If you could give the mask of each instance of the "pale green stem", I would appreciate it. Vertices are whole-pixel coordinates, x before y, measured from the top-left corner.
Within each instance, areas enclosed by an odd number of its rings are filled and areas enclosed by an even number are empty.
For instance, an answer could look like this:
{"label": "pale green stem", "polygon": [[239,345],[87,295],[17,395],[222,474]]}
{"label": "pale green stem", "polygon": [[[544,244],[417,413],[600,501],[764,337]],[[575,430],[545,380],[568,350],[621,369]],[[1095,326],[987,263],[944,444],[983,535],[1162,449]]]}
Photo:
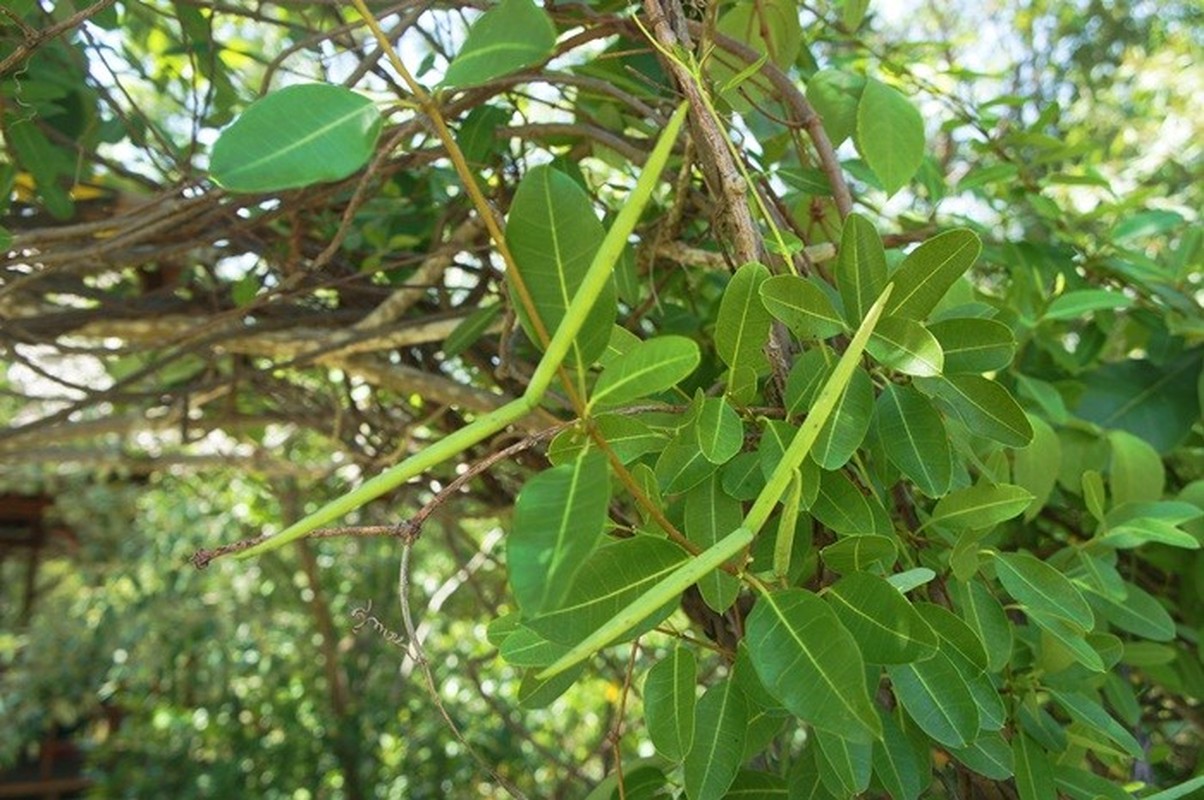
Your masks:
{"label": "pale green stem", "polygon": [[893,284],[889,284],[867,313],[832,374],[824,385],[810,411],[745,518],[743,526],[756,533],[763,527],[774,507],[787,489],[795,470],[799,468],[813,446],[822,427],[827,421],[849,383],[893,288]]}
{"label": "pale green stem", "polygon": [[472,423],[450,434],[295,523],[274,536],[239,553],[236,558],[244,559],[275,550],[354,510],[502,430],[538,406],[573,341],[582,327],[595,300],[606,284],[658,181],[684,119],[686,108],[684,102],[675,112],[659,138],[630,196],[606,235],[564,317],[522,396],[496,410],[477,417]]}

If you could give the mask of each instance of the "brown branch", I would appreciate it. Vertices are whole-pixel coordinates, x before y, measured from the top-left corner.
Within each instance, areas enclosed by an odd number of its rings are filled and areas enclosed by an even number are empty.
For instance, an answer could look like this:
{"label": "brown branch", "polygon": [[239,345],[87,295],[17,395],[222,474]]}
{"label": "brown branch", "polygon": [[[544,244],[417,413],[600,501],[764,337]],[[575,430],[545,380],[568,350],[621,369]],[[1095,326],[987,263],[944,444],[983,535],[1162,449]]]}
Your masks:
{"label": "brown branch", "polygon": [[80,25],[99,12],[114,4],[115,0],[98,0],[98,2],[43,30],[38,30],[31,35],[27,32],[25,40],[11,53],[0,62],[0,76],[4,75],[11,69],[46,43]]}

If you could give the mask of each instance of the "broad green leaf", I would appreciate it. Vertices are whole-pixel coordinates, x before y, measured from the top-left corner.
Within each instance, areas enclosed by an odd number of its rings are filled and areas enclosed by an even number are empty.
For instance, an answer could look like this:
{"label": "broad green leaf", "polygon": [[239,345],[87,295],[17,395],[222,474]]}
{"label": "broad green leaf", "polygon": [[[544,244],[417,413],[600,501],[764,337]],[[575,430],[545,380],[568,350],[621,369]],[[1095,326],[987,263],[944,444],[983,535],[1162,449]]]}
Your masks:
{"label": "broad green leaf", "polygon": [[746,501],[754,499],[760,492],[765,482],[761,467],[761,459],[757,453],[745,452],[737,455],[729,462],[725,466],[722,473],[722,485],[723,491],[738,500]]}
{"label": "broad green leaf", "polygon": [[1042,667],[1052,673],[1069,666],[1071,662],[1077,662],[1093,672],[1105,672],[1107,667],[1099,653],[1090,643],[1081,628],[1061,617],[1026,608],[1026,613],[1030,621],[1041,629],[1042,652],[1041,657]]}
{"label": "broad green leaf", "polygon": [[1013,456],[1013,478],[1016,484],[1030,492],[1035,497],[1024,512],[1024,520],[1032,521],[1048,501],[1056,484],[1061,465],[1062,453],[1060,440],[1052,428],[1040,417],[1027,415],[1034,434],[1030,445],[1015,450]]}
{"label": "broad green leaf", "polygon": [[889,317],[881,320],[870,339],[867,350],[876,360],[885,366],[908,375],[931,377],[942,373],[944,366],[944,356],[939,342],[922,324],[910,319],[899,317]]}
{"label": "broad green leaf", "polygon": [[981,373],[1004,369],[1012,362],[1016,347],[1016,341],[1010,328],[996,320],[980,318],[950,318],[931,324],[927,328],[939,342],[944,354],[944,370],[945,374],[968,373]]}
{"label": "broad green leaf", "polygon": [[1132,800],[1132,796],[1120,786],[1107,778],[1100,776],[1086,770],[1067,765],[1054,764],[1054,779],[1057,786],[1062,792],[1074,800]]}
{"label": "broad green leaf", "polygon": [[550,641],[540,633],[525,625],[520,624],[511,634],[506,637],[499,648],[499,654],[508,664],[523,667],[546,666],[564,655],[568,649],[566,645]]}
{"label": "broad green leaf", "polygon": [[950,375],[939,378],[924,380],[924,387],[930,388],[933,394],[950,405],[969,430],[976,434],[1012,447],[1024,447],[1032,441],[1033,431],[1026,415],[1009,393],[997,383],[979,375]]}
{"label": "broad green leaf", "polygon": [[867,742],[881,736],[881,725],[870,699],[866,684],[864,663],[856,643],[826,603],[807,590],[789,589],[760,595],[746,625],[746,640],[754,666],[765,687],[792,713],[816,727],[855,742]]}
{"label": "broad green leaf", "polygon": [[1102,535],[1091,540],[1103,546],[1120,549],[1136,548],[1148,543],[1158,543],[1181,548],[1194,550],[1200,548],[1200,543],[1194,536],[1163,520],[1152,518],[1136,518],[1110,528]]}
{"label": "broad green leaf", "polygon": [[955,748],[950,751],[955,758],[970,769],[983,776],[998,781],[1005,781],[1014,775],[1014,761],[1012,751],[1007,741],[999,733],[982,733],[965,748]]}
{"label": "broad green leaf", "polygon": [[821,771],[821,779],[830,791],[837,796],[851,796],[859,794],[868,788],[872,770],[872,744],[868,742],[852,742],[818,728],[814,733],[815,742],[818,746],[817,761]]}
{"label": "broad green leaf", "polygon": [[231,192],[250,193],[272,192],[346,178],[365,165],[373,153],[383,124],[382,116],[370,99],[342,87],[328,84],[301,84],[282,88],[254,102],[216,139],[210,160],[210,175],[216,183]]}
{"label": "broad green leaf", "polygon": [[571,464],[554,467],[537,475],[524,486],[515,504],[513,529],[507,539],[507,565],[510,582],[520,608],[526,616],[533,616],[556,607],[568,592],[575,574],[602,538],[609,500],[610,478],[605,456],[595,450],[583,454]]}
{"label": "broad green leaf", "polygon": [[1081,693],[1054,689],[1050,689],[1050,695],[1072,718],[1090,727],[1097,732],[1102,734],[1123,748],[1132,758],[1141,758],[1145,754],[1142,746],[1125,728],[1112,718],[1098,701]]}
{"label": "broad green leaf", "polygon": [[709,688],[697,702],[693,743],[683,763],[683,774],[687,797],[691,800],[720,800],[734,781],[742,760],[747,721],[747,708],[743,694],[730,679],[725,679]]}
{"label": "broad green leaf", "polygon": [[[835,269],[835,277],[849,322],[854,325],[859,324],[870,307],[881,293],[887,282],[887,269],[884,249],[876,229],[869,220],[857,213],[851,213],[845,221],[842,233],[838,258]],[[825,73],[821,72],[812,79],[812,83]],[[825,126],[829,123],[825,117]]]}
{"label": "broad green leaf", "polygon": [[1147,795],[1143,800],[1179,800],[1196,797],[1198,792],[1204,789],[1204,776],[1197,776],[1174,787],[1151,795]]}
{"label": "broad green leaf", "polygon": [[931,312],[957,280],[971,267],[981,251],[981,242],[976,234],[967,229],[954,229],[931,238],[909,253],[890,278],[896,288],[886,309],[886,315],[922,320]]}
{"label": "broad green leaf", "polygon": [[[548,166],[538,166],[530,170],[519,184],[511,204],[506,230],[506,238],[522,279],[547,334],[552,335],[560,324],[604,237],[604,231],[584,190],[568,176]],[[616,303],[613,282],[608,282],[589,313],[570,350],[567,364],[581,373],[604,353],[610,338],[616,312]],[[541,339],[514,285],[510,282],[511,299],[529,339],[539,345]]]}
{"label": "broad green leaf", "polygon": [[985,648],[988,669],[992,672],[1000,672],[1010,660],[1013,640],[1013,627],[1000,602],[980,580],[972,580],[965,583],[954,581],[948,584],[964,620],[973,630]]}
{"label": "broad green leaf", "polygon": [[872,381],[864,370],[857,366],[853,372],[845,390],[832,410],[830,416],[821,428],[810,453],[815,462],[825,469],[834,470],[845,465],[863,442],[870,426],[874,407],[874,398]]}
{"label": "broad green leaf", "polygon": [[942,416],[932,406],[930,401],[910,386],[889,384],[879,396],[875,406],[877,432],[888,459],[928,497],[939,497],[948,491],[952,475],[952,454]]}
{"label": "broad green leaf", "polygon": [[[742,503],[722,491],[718,476],[712,473],[708,478],[693,488],[686,494],[684,518],[684,532],[689,539],[701,549],[709,548],[733,530],[739,527],[743,519]],[[741,585],[737,577],[716,568],[698,581],[699,590],[708,606],[720,613],[725,613],[735,600]]]}
{"label": "broad green leaf", "polygon": [[594,424],[598,433],[606,439],[607,443],[622,463],[627,464],[648,453],[657,451],[667,443],[667,437],[653,429],[637,417],[620,414],[600,414],[594,418]]}
{"label": "broad green leaf", "polygon": [[662,492],[673,494],[687,490],[706,480],[719,466],[707,459],[698,443],[698,437],[691,424],[680,430],[662,451],[655,464],[655,473]]}
{"label": "broad green leaf", "polygon": [[838,800],[827,789],[821,779],[821,768],[818,762],[818,747],[806,747],[794,760],[787,774],[788,800]]}
{"label": "broad green leaf", "polygon": [[521,622],[521,613],[516,610],[501,615],[491,620],[486,629],[486,637],[488,642],[496,648],[500,648],[506,639],[520,628]]}
{"label": "broad green leaf", "polygon": [[[759,291],[761,284],[770,278],[769,270],[761,264],[751,262],[741,267],[733,276],[725,290],[721,301],[715,331],[715,343],[718,354],[734,375],[741,371],[759,374],[767,368],[767,362],[763,349],[768,340],[772,318],[762,303]],[[755,384],[751,390],[743,386],[734,399],[741,404],[750,400],[755,389]]]}
{"label": "broad green leaf", "polygon": [[1087,470],[1082,473],[1082,495],[1087,509],[1096,520],[1101,522],[1105,521],[1107,503],[1106,492],[1101,474],[1095,470]]}
{"label": "broad green leaf", "polygon": [[831,375],[837,360],[836,356],[830,348],[822,344],[809,349],[796,359],[787,377],[785,392],[785,402],[787,414],[791,416],[802,414],[809,410],[824,383]]}
{"label": "broad green leaf", "polygon": [[[837,69],[824,69],[814,74],[807,82],[806,94],[807,98],[820,116],[826,133],[834,146],[838,146],[854,133],[857,127],[858,109],[862,93],[867,82],[863,76]],[[868,304],[860,309],[859,320]],[[875,292],[870,300],[877,297]]]}
{"label": "broad green leaf", "polygon": [[915,567],[902,572],[889,574],[886,579],[897,591],[904,594],[929,583],[936,578],[936,572],[926,567]]}
{"label": "broad green leaf", "polygon": [[816,501],[811,506],[811,512],[821,523],[842,536],[856,536],[869,534],[890,535],[893,531],[893,527],[885,510],[877,499],[861,492],[843,472],[823,472]]}
{"label": "broad green leaf", "polygon": [[961,748],[968,746],[978,735],[979,719],[977,706],[963,677],[946,655],[938,651],[926,660],[887,667],[896,698],[920,728],[935,740],[948,747]]}
{"label": "broad green leaf", "polygon": [[723,800],[788,800],[788,793],[784,778],[773,774],[746,769],[741,769]]}
{"label": "broad green leaf", "polygon": [[1126,431],[1118,430],[1109,433],[1108,438],[1111,449],[1111,463],[1109,473],[1109,482],[1114,505],[1118,506],[1127,502],[1153,502],[1161,499],[1165,484],[1165,470],[1160,455],[1149,443]]}
{"label": "broad green leaf", "polygon": [[767,311],[784,324],[800,339],[824,339],[845,331],[845,322],[832,304],[827,294],[810,280],[794,275],[778,275],[765,280],[759,287],[761,299]]}
{"label": "broad green leaf", "polygon": [[698,346],[691,338],[669,335],[656,337],[642,342],[624,354],[613,359],[600,375],[590,398],[590,406],[617,405],[664,391],[674,386],[697,368],[701,357]]}
{"label": "broad green leaf", "polygon": [[848,32],[854,32],[859,28],[865,16],[871,0],[843,0],[842,23]]}
{"label": "broad green leaf", "polygon": [[691,749],[694,733],[696,697],[696,661],[692,651],[684,647],[676,647],[649,670],[644,685],[644,709],[649,737],[659,753],[671,761],[680,762]]}
{"label": "broad green leaf", "polygon": [[1043,748],[1025,733],[1017,731],[1012,740],[1012,748],[1016,787],[1020,800],[1057,800],[1057,794],[1053,778],[1052,768]]}
{"label": "broad green leaf", "polygon": [[494,303],[477,309],[468,314],[445,339],[443,345],[444,355],[449,358],[459,356],[480,339],[501,317],[504,306],[500,303]]}
{"label": "broad green leaf", "polygon": [[898,556],[898,547],[894,539],[880,535],[858,535],[845,538],[821,550],[821,558],[826,566],[836,572],[843,574],[868,570],[890,570]]}
{"label": "broad green leaf", "polygon": [[1123,631],[1156,641],[1171,641],[1176,637],[1175,621],[1156,598],[1139,587],[1126,582],[1125,586],[1126,592],[1125,597],[1119,600],[1109,597],[1104,594],[1092,592],[1087,596],[1094,606],[1109,623]]}
{"label": "broad green leaf", "polygon": [[872,765],[874,775],[892,800],[916,800],[925,787],[920,774],[920,766],[910,742],[893,717],[883,709],[879,709],[879,716],[883,730],[883,738],[873,744]]}
{"label": "broad green leaf", "polygon": [[1204,360],[1204,348],[1196,347],[1170,362],[1160,365],[1144,360],[1130,360],[1107,363],[1089,372],[1083,380],[1085,388],[1074,411],[1078,417],[1106,428],[1126,430],[1149,443],[1160,453],[1167,453],[1189,434],[1192,426],[1199,420],[1201,411],[1197,385]]}
{"label": "broad green leaf", "polygon": [[[604,544],[592,553],[581,565],[564,600],[556,607],[529,620],[526,625],[552,641],[571,646],[583,640],[627,605],[662,580],[686,560],[688,556],[681,548],[664,538],[638,535]],[[633,637],[649,630],[670,614],[675,608],[671,605],[649,610],[649,616],[625,635]]]}
{"label": "broad green leaf", "polygon": [[574,667],[598,650],[616,640],[644,620],[652,611],[671,601],[709,572],[744,550],[753,539],[753,533],[746,527],[734,531],[712,547],[688,560],[669,575],[614,615],[603,625],[559,660],[540,672],[539,677],[545,679]]}
{"label": "broad green leaf", "polygon": [[706,459],[715,464],[724,464],[740,452],[744,441],[743,425],[739,415],[723,397],[710,397],[702,401],[695,427],[700,449]]}
{"label": "broad green leaf", "polygon": [[526,709],[539,709],[546,708],[572,686],[584,671],[584,665],[577,665],[577,667],[547,678],[541,677],[534,668],[525,672],[521,681],[518,692],[519,705]]}
{"label": "broad green leaf", "polygon": [[907,599],[886,580],[867,573],[852,573],[844,577],[831,587],[824,597],[843,625],[855,639],[865,660],[872,664],[901,664],[928,658],[935,654],[939,646],[937,634],[924,620]]}
{"label": "broad green leaf", "polygon": [[1034,498],[1025,488],[1009,484],[979,483],[964,489],[958,490],[946,495],[936,504],[929,519],[923,527],[934,525],[953,530],[978,529],[989,529],[1002,522],[1021,514]]}
{"label": "broad green leaf", "polygon": [[1067,320],[1089,315],[1099,311],[1120,309],[1130,307],[1133,301],[1120,292],[1098,289],[1085,289],[1068,292],[1056,298],[1050,303],[1043,316],[1044,320]]}
{"label": "broad green leaf", "polygon": [[857,149],[878,178],[888,196],[893,195],[915,175],[923,159],[925,144],[925,135],[923,121],[918,111],[910,101],[896,89],[871,78],[866,81],[858,104],[855,137]]}
{"label": "broad green leaf", "polygon": [[1028,609],[1043,614],[1064,619],[1085,632],[1093,628],[1094,618],[1090,607],[1076,587],[1059,571],[1045,562],[1026,552],[996,553],[994,559],[998,578],[1011,596]]}
{"label": "broad green leaf", "polygon": [[556,31],[548,15],[531,0],[502,0],[472,24],[464,43],[448,67],[444,80],[446,86],[463,87],[483,83],[542,61],[552,54],[556,39]]}
{"label": "broad green leaf", "polygon": [[479,105],[471,110],[463,119],[456,138],[459,146],[467,162],[474,167],[484,166],[490,161],[501,157],[497,145],[496,133],[508,125],[513,115],[513,111],[491,105]]}
{"label": "broad green leaf", "polygon": [[945,654],[956,658],[954,665],[964,672],[981,673],[986,669],[987,659],[984,645],[972,627],[960,617],[947,608],[930,602],[915,602],[914,607],[938,635],[942,643],[941,649]]}

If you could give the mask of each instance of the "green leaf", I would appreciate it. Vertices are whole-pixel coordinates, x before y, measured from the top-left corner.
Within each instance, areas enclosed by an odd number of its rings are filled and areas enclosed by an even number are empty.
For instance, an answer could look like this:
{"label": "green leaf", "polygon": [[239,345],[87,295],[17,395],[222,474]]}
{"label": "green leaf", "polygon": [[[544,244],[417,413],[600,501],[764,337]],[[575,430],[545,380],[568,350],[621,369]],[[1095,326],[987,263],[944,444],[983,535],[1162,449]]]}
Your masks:
{"label": "green leaf", "polygon": [[530,627],[520,624],[512,633],[507,636],[499,648],[499,655],[509,664],[522,667],[544,666],[553,662],[569,650],[566,645],[552,642]]}
{"label": "green leaf", "polygon": [[[762,303],[759,291],[761,284],[770,278],[769,270],[761,264],[750,262],[739,269],[731,279],[723,294],[716,323],[715,343],[718,354],[734,375],[742,371],[760,375],[767,367],[767,362],[763,349],[768,340],[772,318]],[[739,403],[751,400],[755,385],[751,389],[741,388],[735,398]]]}
{"label": "green leaf", "polygon": [[817,497],[810,510],[821,523],[842,536],[857,536],[869,534],[887,535],[893,533],[893,527],[885,510],[877,499],[864,493],[841,471],[823,473]]}
{"label": "green leaf", "polygon": [[609,500],[610,478],[605,456],[595,450],[581,454],[573,463],[551,468],[531,479],[523,488],[515,504],[513,529],[507,540],[507,563],[510,582],[520,608],[528,618],[555,608],[568,592],[574,575],[602,538]]}
{"label": "green leaf", "polygon": [[867,790],[872,772],[872,744],[868,742],[852,742],[818,728],[814,733],[815,742],[818,746],[817,761],[820,768],[821,779],[829,791],[838,796],[853,796]]}
{"label": "green leaf", "polygon": [[1073,583],[1054,567],[1026,552],[1011,553],[994,553],[997,576],[1010,595],[1028,609],[1043,614],[1064,619],[1085,632],[1093,628],[1094,618],[1090,607]]}
{"label": "green leaf", "polygon": [[1005,781],[1014,775],[1014,761],[1011,748],[1006,740],[998,733],[983,733],[965,748],[953,748],[950,752],[960,762],[978,774],[996,781]]}
{"label": "green leaf", "polygon": [[1050,303],[1042,318],[1046,320],[1067,320],[1089,315],[1097,311],[1121,309],[1131,306],[1133,301],[1122,293],[1098,289],[1085,289],[1068,292],[1058,297]]}
{"label": "green leaf", "polygon": [[11,247],[13,240],[13,235],[9,230],[1,226],[0,227],[0,256],[8,254],[6,253]]}
{"label": "green leaf", "polygon": [[992,672],[1000,672],[1010,660],[1013,640],[1013,627],[1002,605],[984,584],[976,579],[965,583],[955,581],[948,584],[963,618],[984,645],[987,667]]}
{"label": "green leaf", "polygon": [[1078,417],[1106,428],[1125,430],[1146,441],[1162,454],[1168,453],[1187,435],[1200,416],[1200,404],[1196,386],[1204,359],[1204,347],[1198,347],[1161,366],[1142,360],[1130,360],[1107,363],[1089,372],[1083,380],[1085,388],[1074,411]]}
{"label": "green leaf", "polygon": [[1137,518],[1108,529],[1103,535],[1095,537],[1092,541],[1103,546],[1119,549],[1131,549],[1150,543],[1158,543],[1181,548],[1195,550],[1201,547],[1200,542],[1192,535],[1163,520],[1152,518]]}
{"label": "green leaf", "polygon": [[[530,170],[519,184],[511,204],[506,231],[506,238],[525,286],[535,307],[536,315],[550,336],[560,325],[570,302],[580,286],[604,237],[604,231],[584,190],[568,176],[547,166],[539,166]],[[572,346],[567,363],[581,373],[604,353],[610,338],[616,312],[616,303],[613,282],[608,281],[588,315]],[[535,326],[511,281],[510,286],[511,301],[530,340],[537,344],[541,341]]]}
{"label": "green leaf", "polygon": [[656,461],[655,472],[661,491],[672,494],[688,490],[705,480],[718,469],[717,465],[707,459],[698,443],[698,436],[691,426],[685,426],[665,447]]}
{"label": "green leaf", "polygon": [[843,0],[842,19],[842,23],[847,31],[854,32],[859,28],[865,16],[868,9],[870,0]]}
{"label": "green leaf", "polygon": [[785,402],[787,414],[793,416],[806,412],[813,403],[820,389],[833,372],[837,359],[832,350],[824,344],[809,349],[797,358],[788,375],[785,392]]}
{"label": "green leaf", "polygon": [[932,311],[957,280],[971,267],[981,251],[981,242],[976,234],[967,229],[955,229],[936,236],[923,243],[907,255],[891,279],[895,289],[885,311],[886,315],[922,320]]}
{"label": "green leaf", "polygon": [[866,351],[883,365],[905,374],[924,377],[931,377],[941,374],[944,368],[944,355],[939,342],[921,323],[901,317],[887,317],[880,321],[869,341]]}
{"label": "green leaf", "polygon": [[[855,325],[861,322],[869,308],[881,293],[887,282],[887,267],[883,245],[875,227],[869,220],[857,213],[851,213],[845,221],[842,233],[838,258],[835,268],[835,277],[849,322]],[[814,76],[812,83],[823,75],[825,71]]]}
{"label": "green leaf", "polygon": [[[838,146],[856,131],[859,104],[867,80],[863,76],[836,69],[824,69],[814,74],[807,82],[806,94],[807,98],[820,116],[825,130],[833,146]],[[861,310],[864,316],[864,306]]]}
{"label": "green leaf", "polygon": [[1204,789],[1204,776],[1197,776],[1174,787],[1151,795],[1147,795],[1143,800],[1179,800],[1196,796],[1196,793]]}
{"label": "green leaf", "polygon": [[1017,732],[1012,739],[1012,748],[1016,787],[1021,800],[1057,800],[1052,768],[1043,748],[1023,732]]}
{"label": "green leaf", "polygon": [[944,370],[945,374],[968,373],[981,373],[1004,369],[1012,362],[1016,347],[1016,342],[1011,329],[996,320],[979,318],[950,318],[931,324],[927,328],[939,342],[944,354]]}
{"label": "green leaf", "polygon": [[971,432],[1012,447],[1024,447],[1032,441],[1033,431],[1026,415],[1007,390],[989,379],[976,375],[949,375],[940,378],[924,379],[923,386],[949,405]]}
{"label": "green leaf", "polygon": [[443,346],[444,355],[450,359],[460,355],[479,340],[494,324],[502,314],[504,309],[502,303],[495,303],[490,305],[477,308],[465,317],[447,337],[444,341]]}
{"label": "green leaf", "polygon": [[1050,689],[1050,695],[1072,718],[1092,728],[1120,746],[1133,758],[1143,758],[1144,751],[1140,744],[1127,730],[1111,717],[1098,701],[1078,692],[1064,691]]}
{"label": "green leaf", "polygon": [[913,605],[929,625],[936,631],[942,642],[942,652],[949,656],[963,674],[980,673],[986,669],[987,659],[984,645],[971,626],[961,618],[945,607],[928,602],[917,602]]}
{"label": "green leaf", "polygon": [[836,310],[827,294],[810,280],[794,275],[780,275],[769,278],[761,283],[759,290],[762,302],[770,314],[783,323],[800,339],[824,339],[845,331],[845,322]]}
{"label": "green leaf", "polygon": [[1016,449],[1013,455],[1013,478],[1016,484],[1028,490],[1034,498],[1023,514],[1025,521],[1031,521],[1047,503],[1054,489],[1061,466],[1062,456],[1061,444],[1056,432],[1041,418],[1029,414],[1028,418],[1034,432],[1033,439],[1027,447]]}
{"label": "green leaf", "polygon": [[977,529],[987,529],[1022,513],[1034,497],[1024,488],[1009,484],[981,483],[947,494],[935,506],[929,519],[923,526],[935,525],[954,530]]}
{"label": "green leaf", "polygon": [[668,655],[656,663],[648,672],[644,687],[644,709],[649,737],[659,753],[671,761],[680,762],[690,750],[693,742],[695,719],[696,662],[692,651],[683,647],[675,647]]}
{"label": "green leaf", "polygon": [[907,98],[894,88],[872,78],[867,80],[858,104],[855,140],[858,151],[879,179],[888,197],[905,185],[916,173],[923,159],[925,144],[925,135],[923,121],[918,111]]}
{"label": "green leaf", "polygon": [[540,677],[534,670],[528,671],[523,675],[518,692],[519,705],[526,709],[539,709],[546,708],[572,686],[584,671],[583,665],[578,665],[576,669],[572,669],[547,678]]}
{"label": "green leaf", "polygon": [[932,406],[930,401],[910,386],[889,384],[879,396],[875,406],[877,432],[888,459],[928,497],[939,497],[948,491],[952,477],[952,456],[948,436],[942,417]]}
{"label": "green leaf", "polygon": [[1132,796],[1120,786],[1107,778],[1100,776],[1086,770],[1066,765],[1054,764],[1054,778],[1058,788],[1073,800],[1124,800],[1132,800]]}
{"label": "green leaf", "polygon": [[739,415],[723,397],[703,398],[695,427],[700,450],[707,460],[715,464],[725,464],[739,453],[743,445],[744,435],[743,425]]}
{"label": "green leaf", "polygon": [[1044,666],[1052,672],[1062,669],[1072,661],[1076,661],[1094,672],[1105,672],[1107,668],[1098,652],[1091,646],[1081,628],[1061,617],[1026,608],[1026,613],[1030,621],[1041,629],[1043,655],[1046,662]]}
{"label": "green leaf", "polygon": [[709,572],[745,549],[753,539],[753,533],[745,527],[734,531],[706,551],[688,560],[668,576],[617,613],[607,622],[568,653],[539,674],[540,679],[547,679],[577,665],[596,651],[614,641],[645,619],[652,611],[671,601]]}
{"label": "green leaf", "polygon": [[883,730],[883,738],[873,744],[872,765],[874,774],[892,800],[916,800],[925,787],[920,774],[920,767],[913,748],[906,735],[892,716],[880,708],[879,715]]}
{"label": "green leaf", "polygon": [[697,368],[701,357],[698,345],[690,338],[670,335],[657,337],[642,342],[627,352],[613,359],[602,372],[594,388],[589,402],[590,406],[617,405],[664,391],[674,386]]}
{"label": "green leaf", "polygon": [[853,371],[847,387],[819,432],[811,453],[816,463],[828,470],[835,470],[846,464],[863,442],[871,422],[874,406],[874,398],[872,381],[864,370],[858,367]]}
{"label": "green leaf", "polygon": [[733,782],[741,764],[747,723],[747,708],[743,694],[730,679],[725,679],[709,688],[699,700],[697,706],[692,746],[683,762],[683,774],[687,797],[691,800],[720,800]]}
{"label": "green leaf", "polygon": [[[788,800],[788,794],[784,779],[773,774],[746,769],[741,769],[738,773],[728,792],[724,796],[724,800]],[[746,754],[748,750],[748,741],[746,737]]]}
{"label": "green leaf", "polygon": [[[741,524],[743,517],[742,503],[722,491],[717,474],[712,473],[709,477],[686,494],[684,517],[684,532],[689,539],[701,549],[709,548]],[[701,578],[698,583],[699,590],[708,606],[720,613],[725,613],[735,600],[741,585],[736,577],[717,568]]]}
{"label": "green leaf", "polygon": [[847,575],[831,587],[824,597],[843,625],[855,639],[865,660],[872,664],[899,664],[928,658],[935,654],[939,645],[937,634],[924,620],[907,599],[886,580],[867,573],[854,573]]}
{"label": "green leaf", "polygon": [[[687,554],[679,547],[666,539],[650,536],[639,535],[605,544],[592,553],[581,565],[563,602],[552,610],[539,614],[527,622],[528,626],[551,641],[571,646],[582,641],[622,609],[671,573],[686,560]],[[643,633],[658,624],[675,609],[671,602],[668,606],[649,610],[649,616],[625,634],[629,638]]]}
{"label": "green leaf", "polygon": [[1171,641],[1176,637],[1175,621],[1156,598],[1139,587],[1126,582],[1125,587],[1126,593],[1123,599],[1115,599],[1100,593],[1092,593],[1089,597],[1092,603],[1109,623],[1123,631],[1156,641]]}
{"label": "green leaf", "polygon": [[881,725],[870,699],[866,684],[864,663],[855,641],[825,602],[807,590],[789,589],[760,595],[747,621],[746,639],[754,666],[765,687],[792,713],[816,727],[855,742],[867,742],[881,735]]}
{"label": "green leaf", "polygon": [[531,0],[502,0],[474,22],[463,45],[450,64],[444,78],[444,86],[463,87],[483,83],[542,61],[552,54],[556,39],[555,29],[548,15]]}
{"label": "green leaf", "polygon": [[508,125],[512,116],[512,111],[491,105],[479,105],[471,110],[464,118],[459,127],[457,142],[467,162],[473,166],[483,166],[492,160],[501,158],[496,134]]}
{"label": "green leaf", "polygon": [[966,747],[977,737],[979,726],[978,709],[964,678],[947,656],[938,651],[931,657],[923,661],[887,667],[895,695],[908,714],[924,732],[945,746],[956,748]]}
{"label": "green leaf", "polygon": [[346,178],[364,166],[372,155],[383,124],[381,115],[371,100],[345,88],[328,84],[302,84],[282,88],[254,102],[214,142],[210,163],[210,175],[217,184],[232,192],[250,193],[271,192]]}
{"label": "green leaf", "polygon": [[822,560],[826,566],[836,572],[843,574],[868,570],[890,570],[898,556],[898,547],[894,540],[886,536],[874,535],[857,535],[848,537],[824,548],[821,552]]}
{"label": "green leaf", "polygon": [[1114,506],[1128,502],[1153,502],[1161,499],[1165,485],[1165,469],[1160,455],[1150,444],[1126,431],[1118,430],[1109,433],[1108,438],[1111,449],[1110,485]]}

